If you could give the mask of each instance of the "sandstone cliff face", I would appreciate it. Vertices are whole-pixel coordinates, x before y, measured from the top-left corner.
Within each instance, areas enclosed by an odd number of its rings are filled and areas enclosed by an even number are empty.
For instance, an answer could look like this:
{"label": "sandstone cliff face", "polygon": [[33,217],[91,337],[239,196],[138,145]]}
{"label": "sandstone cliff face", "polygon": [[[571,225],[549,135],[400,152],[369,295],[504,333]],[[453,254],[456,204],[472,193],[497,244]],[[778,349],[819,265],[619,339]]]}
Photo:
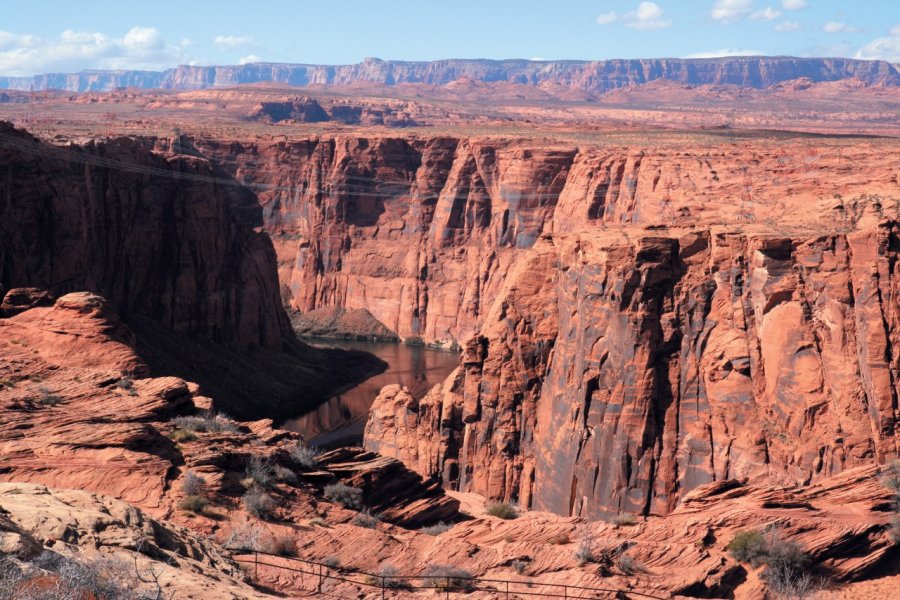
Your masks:
{"label": "sandstone cliff face", "polygon": [[[216,185],[176,179],[179,173],[197,177],[212,174],[207,164],[187,156],[168,158],[152,153],[145,143],[123,140],[57,150],[5,125],[1,129],[5,142],[0,148],[0,287],[39,286],[58,296],[71,291],[92,290],[108,298],[124,317],[138,313],[179,332],[202,335],[220,343],[242,347],[253,345],[278,350],[290,326],[280,304],[271,242],[238,220],[230,198]],[[105,160],[115,161],[112,169],[97,165]]]}
{"label": "sandstone cliff face", "polygon": [[516,498],[535,508],[595,518],[622,511],[666,515],[690,490],[704,483],[738,477],[802,484],[898,455],[897,311],[895,302],[898,225],[888,221],[871,230],[797,240],[700,231],[679,237],[647,236],[631,241],[616,235],[562,235],[539,242],[531,258],[514,272],[479,335],[468,342],[461,369],[417,404],[401,391],[386,389],[376,402],[367,427],[367,446],[409,463],[422,473],[441,477],[449,486],[498,498]]}
{"label": "sandstone cliff face", "polygon": [[530,85],[548,84],[601,93],[626,86],[664,79],[686,84],[735,84],[746,87],[762,88],[785,81],[802,78],[818,81],[857,78],[869,84],[899,85],[900,77],[895,66],[883,61],[781,57],[727,57],[708,59],[645,59],[594,61],[444,60],[429,62],[386,61],[370,58],[353,65],[320,65],[259,63],[236,66],[181,66],[161,72],[141,71],[88,71],[72,74],[48,74],[32,77],[0,77],[0,88],[21,89],[60,89],[77,92],[108,90],[129,86],[148,88],[192,89],[265,82],[293,85],[325,84],[329,85],[422,83],[440,85],[463,79],[490,82],[506,82]]}

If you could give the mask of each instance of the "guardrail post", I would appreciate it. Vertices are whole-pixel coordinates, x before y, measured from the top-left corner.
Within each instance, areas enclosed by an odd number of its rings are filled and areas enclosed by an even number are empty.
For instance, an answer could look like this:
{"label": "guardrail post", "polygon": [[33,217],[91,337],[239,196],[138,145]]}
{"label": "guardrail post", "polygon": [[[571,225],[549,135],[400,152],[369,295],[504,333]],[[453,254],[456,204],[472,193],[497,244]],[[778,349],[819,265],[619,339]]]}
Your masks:
{"label": "guardrail post", "polygon": [[449,576],[446,578],[447,582],[445,598],[448,599],[449,599],[450,589],[450,578]]}
{"label": "guardrail post", "polygon": [[381,580],[382,595],[381,593],[382,600],[385,600],[385,595],[386,583],[385,576],[382,575]]}
{"label": "guardrail post", "polygon": [[323,565],[319,564],[319,580],[317,588],[317,593],[321,593],[322,589],[323,581]]}
{"label": "guardrail post", "polygon": [[509,598],[509,581],[507,581],[506,584],[506,600],[510,599]]}

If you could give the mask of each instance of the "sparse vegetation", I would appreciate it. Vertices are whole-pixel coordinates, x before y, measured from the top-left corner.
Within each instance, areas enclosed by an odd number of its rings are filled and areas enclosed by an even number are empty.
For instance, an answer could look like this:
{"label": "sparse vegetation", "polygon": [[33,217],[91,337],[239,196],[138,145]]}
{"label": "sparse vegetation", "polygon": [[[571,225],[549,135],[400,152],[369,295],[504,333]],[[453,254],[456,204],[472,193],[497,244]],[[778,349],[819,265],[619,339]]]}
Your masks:
{"label": "sparse vegetation", "polygon": [[248,459],[245,472],[246,478],[252,481],[251,486],[256,486],[262,488],[267,488],[272,486],[275,478],[273,463],[270,458],[257,455],[253,455]]}
{"label": "sparse vegetation", "polygon": [[181,510],[194,514],[200,515],[204,513],[210,502],[204,497],[200,495],[193,494],[186,496],[180,500],[178,505]]}
{"label": "sparse vegetation", "polygon": [[633,526],[637,524],[637,520],[634,515],[628,514],[622,514],[617,516],[616,516],[613,522],[617,526]]}
{"label": "sparse vegetation", "polygon": [[44,386],[40,386],[38,389],[38,396],[35,401],[38,404],[42,406],[55,406],[59,404],[63,401],[62,398],[54,393],[48,388]]}
{"label": "sparse vegetation", "polygon": [[362,497],[362,490],[339,482],[340,483],[330,484],[325,487],[323,493],[326,498],[347,508],[354,509],[359,509],[363,506]]}
{"label": "sparse vegetation", "polygon": [[351,522],[354,525],[365,528],[371,529],[375,529],[381,521],[380,515],[372,515],[369,510],[365,509],[354,516]]}
{"label": "sparse vegetation", "polygon": [[310,526],[328,527],[328,522],[324,519],[320,517],[317,517],[310,520],[309,523]]}
{"label": "sparse vegetation", "polygon": [[269,536],[261,545],[263,552],[276,555],[285,556],[297,556],[297,545],[295,539],[288,535]]}
{"label": "sparse vegetation", "polygon": [[889,535],[894,544],[900,545],[900,461],[894,461],[886,466],[883,474],[882,481],[887,488],[893,492],[893,513],[889,530]]}
{"label": "sparse vegetation", "polygon": [[69,600],[76,598],[103,600],[142,600],[146,599],[163,600],[169,597],[153,578],[148,578],[139,572],[136,566],[124,561],[110,558],[98,558],[90,560],[75,560],[50,551],[45,551],[31,562],[18,564],[5,557],[0,557],[0,600]]}
{"label": "sparse vegetation", "polygon": [[493,503],[488,506],[487,510],[487,514],[496,517],[507,520],[516,519],[519,515],[518,509],[514,504],[503,502],[498,503]]}
{"label": "sparse vegetation", "polygon": [[443,522],[438,522],[436,524],[424,527],[422,527],[419,531],[424,534],[433,536],[437,536],[451,529],[453,525]]}
{"label": "sparse vegetation", "polygon": [[243,520],[234,525],[227,536],[222,539],[222,545],[226,548],[233,550],[246,551],[260,550],[260,531],[257,525],[244,518]]}
{"label": "sparse vegetation", "polygon": [[247,512],[257,518],[262,520],[269,519],[272,515],[275,505],[274,501],[269,494],[259,489],[251,489],[242,496],[242,503]]}
{"label": "sparse vegetation", "polygon": [[340,559],[334,556],[330,556],[322,559],[322,564],[331,569],[339,569],[341,565]]}
{"label": "sparse vegetation", "polygon": [[239,424],[223,413],[206,412],[193,416],[184,416],[176,417],[173,421],[174,425],[179,429],[183,429],[194,432],[217,433],[239,433]]}
{"label": "sparse vegetation", "polygon": [[177,429],[170,434],[170,439],[176,443],[182,443],[196,440],[197,438],[196,434],[192,431],[185,429]]}
{"label": "sparse vegetation", "polygon": [[522,560],[514,560],[510,563],[510,567],[519,575],[523,575],[527,567],[527,563]]}
{"label": "sparse vegetation", "polygon": [[408,589],[412,587],[408,582],[402,579],[396,579],[401,576],[399,571],[396,567],[389,565],[382,565],[377,575],[371,575],[366,578],[366,582],[370,585],[392,589]]}
{"label": "sparse vegetation", "polygon": [[809,596],[824,586],[824,579],[814,576],[811,557],[796,543],[790,540],[781,539],[773,528],[769,528],[765,531],[747,530],[738,531],[727,547],[729,551],[736,560],[749,564],[754,567],[765,565],[761,576],[770,590],[776,597],[801,599]]}
{"label": "sparse vegetation", "polygon": [[428,567],[423,574],[422,579],[423,585],[443,590],[467,590],[472,587],[472,580],[473,576],[469,571],[452,565],[436,564]]}
{"label": "sparse vegetation", "polygon": [[311,447],[302,442],[298,442],[290,451],[290,456],[293,462],[305,469],[310,470],[315,469],[318,465],[320,451],[316,448]]}
{"label": "sparse vegetation", "polygon": [[273,476],[279,481],[291,485],[297,484],[297,476],[292,470],[279,465],[275,465],[272,470]]}
{"label": "sparse vegetation", "polygon": [[591,542],[587,537],[581,538],[581,540],[577,549],[574,554],[574,556],[579,566],[584,566],[585,564],[598,562],[597,558],[593,551]]}
{"label": "sparse vegetation", "polygon": [[756,567],[763,562],[768,551],[766,540],[762,533],[756,530],[739,530],[726,548],[735,560]]}
{"label": "sparse vegetation", "polygon": [[194,495],[204,495],[206,490],[206,482],[205,478],[197,474],[192,471],[188,471],[185,475],[181,483],[181,489],[183,493],[189,496]]}
{"label": "sparse vegetation", "polygon": [[644,567],[630,555],[623,553],[621,553],[616,556],[615,563],[616,567],[624,574],[629,575],[643,571]]}

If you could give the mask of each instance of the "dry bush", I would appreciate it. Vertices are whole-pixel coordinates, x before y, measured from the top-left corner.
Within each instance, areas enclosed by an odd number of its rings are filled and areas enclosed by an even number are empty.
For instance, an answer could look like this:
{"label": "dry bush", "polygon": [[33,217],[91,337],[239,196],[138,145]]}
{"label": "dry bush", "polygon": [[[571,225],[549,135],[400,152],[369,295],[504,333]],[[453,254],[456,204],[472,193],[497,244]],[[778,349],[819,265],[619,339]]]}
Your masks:
{"label": "dry bush", "polygon": [[275,475],[274,474],[273,461],[269,458],[256,455],[252,455],[247,462],[245,473],[246,479],[250,479],[253,485],[263,488],[271,487],[274,482]]}
{"label": "dry bush", "polygon": [[310,447],[302,442],[298,442],[290,451],[290,457],[296,464],[308,470],[315,469],[318,465],[319,457],[321,453],[317,448]]}
{"label": "dry bush", "polygon": [[184,511],[198,515],[204,514],[210,502],[204,497],[200,495],[187,495],[180,500],[178,504],[179,508]]}
{"label": "dry bush", "polygon": [[180,443],[192,441],[196,440],[197,438],[196,434],[192,431],[187,429],[178,429],[173,432],[169,436],[172,441],[176,443]]}
{"label": "dry bush", "polygon": [[615,517],[614,521],[613,521],[616,526],[632,526],[637,524],[637,520],[634,515],[628,514],[622,514]]}
{"label": "dry bush", "polygon": [[451,529],[453,525],[443,522],[439,522],[429,526],[422,527],[419,531],[427,535],[436,536],[441,534]]}
{"label": "dry bush", "polygon": [[381,523],[381,518],[379,514],[373,515],[367,508],[354,516],[351,522],[354,525],[365,528],[372,529],[376,529],[379,523]]}
{"label": "dry bush", "polygon": [[362,507],[362,489],[340,483],[330,484],[325,487],[323,493],[326,498],[347,508],[358,509]]}
{"label": "dry bush", "polygon": [[501,502],[499,503],[493,503],[488,506],[487,510],[487,514],[496,517],[507,520],[516,519],[519,515],[517,505],[505,502]]}
{"label": "dry bush", "polygon": [[548,543],[552,545],[561,545],[570,544],[571,540],[567,532],[562,532],[557,534],[556,534],[549,539]]}
{"label": "dry bush", "polygon": [[228,535],[221,540],[222,545],[226,548],[231,550],[246,551],[254,551],[262,549],[260,541],[261,533],[259,527],[255,524],[244,518],[243,520],[233,525]]}
{"label": "dry bush", "polygon": [[443,590],[467,590],[471,588],[473,584],[472,580],[473,576],[470,572],[462,568],[453,565],[439,564],[428,566],[422,576],[422,583],[426,586]]}
{"label": "dry bush", "polygon": [[366,582],[370,585],[390,589],[410,589],[412,586],[407,580],[399,578],[401,575],[398,569],[391,565],[382,565],[379,570],[377,575],[370,575],[366,578]]}
{"label": "dry bush", "polygon": [[270,518],[273,513],[275,505],[274,500],[264,491],[257,489],[251,489],[242,496],[242,503],[247,512],[257,518],[263,520]]}
{"label": "dry bush", "polygon": [[286,535],[281,535],[277,536],[269,536],[261,545],[261,550],[266,553],[283,556],[296,556],[298,551],[297,545],[295,540],[292,536]]}
{"label": "dry bush", "polygon": [[192,471],[188,471],[185,475],[181,483],[181,489],[184,494],[189,496],[193,495],[200,496],[204,495],[206,490],[206,482],[205,478],[197,474]]}
{"label": "dry bush", "polygon": [[292,470],[279,465],[275,465],[272,470],[273,475],[278,481],[292,485],[297,484],[297,476]]}
{"label": "dry bush", "polygon": [[177,417],[172,421],[175,426],[180,429],[184,429],[195,432],[218,433],[239,433],[239,427],[238,423],[223,413],[205,412],[199,415],[193,416],[183,416]]}

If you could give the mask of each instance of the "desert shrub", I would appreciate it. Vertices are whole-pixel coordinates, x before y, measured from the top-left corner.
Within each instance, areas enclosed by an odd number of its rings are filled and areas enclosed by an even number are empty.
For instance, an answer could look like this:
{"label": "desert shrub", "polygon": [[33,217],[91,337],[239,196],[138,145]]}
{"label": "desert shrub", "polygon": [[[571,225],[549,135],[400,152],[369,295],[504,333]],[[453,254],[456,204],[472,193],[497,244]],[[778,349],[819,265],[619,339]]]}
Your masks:
{"label": "desert shrub", "polygon": [[563,532],[556,534],[549,539],[548,543],[552,545],[563,545],[567,544],[571,542],[570,538],[567,532]]}
{"label": "desert shrub", "polygon": [[634,515],[628,514],[622,514],[617,516],[616,516],[613,522],[617,526],[632,526],[637,524],[637,521]]}
{"label": "desert shrub", "polygon": [[124,561],[102,558],[86,561],[78,561],[47,550],[36,558],[29,569],[15,568],[5,568],[0,576],[0,600],[70,600],[74,598],[95,598],[99,600],[137,600],[143,597],[134,568]]}
{"label": "desert shrub", "polygon": [[239,433],[239,424],[233,420],[228,416],[222,413],[208,412],[204,412],[199,415],[191,416],[180,416],[173,419],[174,425],[180,429],[184,429],[195,432],[218,433]]}
{"label": "desert shrub", "polygon": [[273,499],[264,491],[257,489],[251,489],[242,496],[242,503],[245,509],[250,514],[259,519],[266,519],[271,518],[275,503]]}
{"label": "desert shrub", "polygon": [[330,484],[325,487],[323,493],[326,498],[347,508],[358,509],[362,507],[362,490],[339,482],[340,483]]}
{"label": "desert shrub", "polygon": [[754,567],[759,566],[765,559],[768,552],[768,543],[765,537],[760,531],[754,530],[739,530],[726,548],[735,560],[743,563],[747,563]]}
{"label": "desert shrub", "polygon": [[821,585],[812,572],[811,558],[796,542],[781,540],[772,540],[778,542],[770,544],[765,560],[766,565],[762,575],[768,586],[777,596],[788,598],[802,598],[808,596],[818,589]]}
{"label": "desert shrub", "polygon": [[339,569],[341,565],[340,559],[334,556],[325,557],[322,561],[322,564],[331,569]]}
{"label": "desert shrub", "polygon": [[366,509],[358,513],[354,516],[351,522],[354,525],[365,528],[371,529],[375,529],[381,521],[380,515],[372,515],[369,510]]}
{"label": "desert shrub", "polygon": [[119,388],[125,390],[129,390],[133,388],[133,379],[126,377],[124,377],[116,381],[115,385]]}
{"label": "desert shrub", "polygon": [[395,567],[391,565],[382,565],[377,575],[371,575],[366,578],[366,582],[370,585],[392,589],[410,589],[411,585],[405,579],[396,579],[401,576],[399,570]]}
{"label": "desert shrub", "polygon": [[574,554],[576,560],[580,566],[584,566],[585,564],[597,562],[597,558],[593,551],[591,542],[586,537],[581,539],[579,545]]}
{"label": "desert shrub", "polygon": [[288,535],[280,535],[278,536],[270,536],[261,544],[262,551],[271,554],[283,556],[296,556],[298,550],[296,542],[294,538]]}
{"label": "desert shrub", "polygon": [[297,482],[297,476],[292,470],[279,465],[275,465],[272,470],[274,477],[279,481],[292,485]]}
{"label": "desert shrub", "polygon": [[49,388],[42,386],[37,389],[39,394],[36,399],[36,403],[43,406],[56,406],[62,402],[62,398],[54,393]]}
{"label": "desert shrub", "polygon": [[310,526],[313,526],[328,527],[328,522],[324,519],[320,517],[317,517],[310,520],[309,523]]}
{"label": "desert shrub", "polygon": [[630,575],[644,570],[643,566],[630,555],[622,553],[615,558],[615,565],[623,574]]}
{"label": "desert shrub", "polygon": [[504,502],[499,503],[493,503],[488,506],[487,510],[487,514],[496,517],[507,520],[515,519],[519,516],[517,507],[513,504]]}
{"label": "desert shrub", "polygon": [[885,468],[882,480],[883,484],[894,493],[893,506],[894,514],[891,520],[888,533],[892,541],[896,544],[900,545],[900,461],[894,461]]}
{"label": "desert shrub", "polygon": [[273,484],[275,475],[272,460],[269,458],[256,455],[252,455],[247,462],[245,473],[247,479],[252,480],[252,484],[261,488],[268,488]]}
{"label": "desert shrub", "polygon": [[189,496],[195,495],[198,496],[202,496],[206,490],[206,482],[205,478],[197,474],[192,471],[188,471],[185,475],[181,483],[181,489],[183,493]]}
{"label": "desert shrub", "polygon": [[305,469],[311,470],[318,466],[319,458],[321,452],[316,448],[311,447],[302,442],[298,442],[290,451],[290,456],[293,462]]}
{"label": "desert shrub", "polygon": [[472,580],[473,576],[469,571],[452,565],[437,564],[427,567],[422,576],[422,581],[423,585],[443,590],[467,590],[472,587]]}
{"label": "desert shrub", "polygon": [[178,505],[181,510],[196,514],[203,514],[205,510],[209,505],[209,501],[204,497],[200,495],[192,494],[194,495],[188,495],[181,499]]}
{"label": "desert shrub", "polygon": [[261,549],[260,536],[260,529],[253,523],[246,519],[243,520],[233,525],[229,533],[221,541],[224,547],[231,550],[246,551],[255,551]]}
{"label": "desert shrub", "polygon": [[453,525],[443,522],[439,522],[430,526],[422,527],[419,531],[427,535],[436,536],[441,534],[451,529]]}
{"label": "desert shrub", "polygon": [[519,575],[523,574],[527,568],[527,563],[522,560],[514,560],[510,563],[510,567]]}
{"label": "desert shrub", "polygon": [[196,440],[197,438],[196,434],[192,431],[187,429],[178,429],[173,432],[169,436],[171,440],[177,443],[182,443]]}

